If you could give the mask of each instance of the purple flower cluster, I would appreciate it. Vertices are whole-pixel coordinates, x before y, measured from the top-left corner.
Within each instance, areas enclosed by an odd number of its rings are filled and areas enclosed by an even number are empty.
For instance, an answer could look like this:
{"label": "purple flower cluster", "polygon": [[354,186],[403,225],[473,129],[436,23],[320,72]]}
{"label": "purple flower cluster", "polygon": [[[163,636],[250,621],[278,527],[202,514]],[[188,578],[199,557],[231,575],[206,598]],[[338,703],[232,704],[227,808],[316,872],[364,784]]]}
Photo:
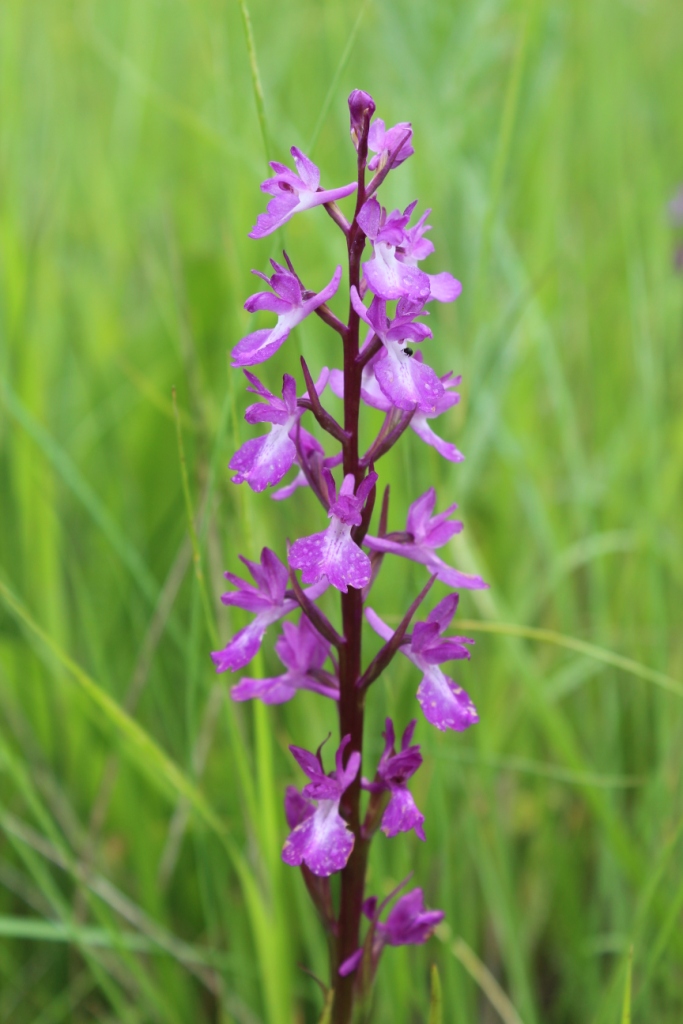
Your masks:
{"label": "purple flower cluster", "polygon": [[[334,1024],[350,1021],[355,998],[367,995],[385,946],[424,943],[444,914],[426,909],[419,887],[396,899],[397,890],[381,904],[364,894],[368,846],[379,829],[389,838],[411,831],[425,841],[425,819],[408,786],[422,764],[414,718],[404,729],[398,750],[393,720],[386,718],[384,747],[371,778],[362,774],[363,720],[367,691],[400,651],[421,673],[416,698],[426,721],[440,730],[463,731],[479,719],[469,695],[442,670],[447,662],[469,659],[472,640],[448,633],[458,605],[458,591],[488,586],[480,577],[458,570],[438,554],[463,527],[454,517],[454,503],[437,513],[434,487],[410,504],[404,530],[388,531],[389,487],[379,503],[377,464],[408,428],[446,460],[457,464],[464,456],[429,425],[457,404],[460,376],[437,374],[422,354],[434,335],[425,320],[430,302],[454,302],[462,287],[449,272],[429,273],[419,265],[433,253],[426,210],[413,222],[417,202],[389,212],[376,196],[387,175],[413,155],[411,124],[402,122],[387,129],[368,94],[356,89],[350,96],[351,136],[357,155],[357,180],[341,187],[321,188],[319,169],[296,146],[291,149],[295,170],[273,161],[273,176],[260,186],[271,198],[249,236],[258,239],[277,231],[297,213],[322,206],[345,236],[348,265],[348,322],[342,322],[327,304],[340,289],[341,265],[320,292],[305,287],[286,252],[282,264],[272,260],[272,276],[254,271],[270,288],[252,295],[244,305],[248,313],[274,313],[277,323],[246,334],[232,350],[233,366],[247,368],[268,361],[286,342],[291,331],[314,311],[340,338],[339,368],[324,368],[315,383],[303,358],[301,393],[294,375],[285,372],[279,397],[246,368],[247,392],[257,396],[244,415],[248,425],[269,427],[245,442],[229,461],[234,481],[258,492],[280,485],[270,497],[287,500],[302,485],[310,488],[324,509],[328,525],[285,546],[286,563],[267,547],[256,564],[240,556],[254,583],[226,572],[232,588],[221,600],[254,616],[213,658],[217,671],[240,672],[256,655],[270,626],[284,619],[274,650],[285,671],[265,678],[241,677],[231,689],[233,699],[279,704],[305,689],[331,699],[339,715],[339,739],[332,772],[324,771],[322,747],[315,754],[293,745],[290,752],[308,780],[301,790],[289,786],[284,809],[290,831],[281,854],[287,864],[300,867],[309,891],[330,933]],[[430,580],[394,630],[367,604],[368,595],[387,555],[425,565]],[[367,451],[359,449],[359,422],[363,405],[384,413],[384,423]],[[374,658],[363,668],[362,637],[364,620],[384,643]],[[317,601],[331,587],[340,593],[340,624],[334,625]],[[449,589],[423,620],[410,625],[435,582]],[[345,408],[342,423],[321,403],[327,384]],[[349,220],[336,202],[354,194],[355,207]],[[336,908],[328,877],[342,874]],[[379,916],[395,900],[384,921]],[[363,915],[368,923],[361,937]]]}

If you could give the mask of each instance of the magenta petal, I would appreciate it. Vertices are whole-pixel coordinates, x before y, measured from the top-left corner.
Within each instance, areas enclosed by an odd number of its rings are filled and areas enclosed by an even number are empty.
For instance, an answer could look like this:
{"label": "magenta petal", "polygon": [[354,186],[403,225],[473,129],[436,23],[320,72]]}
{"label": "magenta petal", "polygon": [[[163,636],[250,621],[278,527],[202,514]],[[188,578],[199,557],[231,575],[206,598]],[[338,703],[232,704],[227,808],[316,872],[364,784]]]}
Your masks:
{"label": "magenta petal", "polygon": [[231,353],[232,365],[234,367],[255,365],[265,361],[273,355],[287,339],[291,328],[282,324],[278,324],[274,327],[262,329],[248,335],[239,341]]}
{"label": "magenta petal", "polygon": [[230,694],[231,698],[236,701],[244,701],[254,699],[259,699],[266,704],[279,704],[289,701],[297,693],[297,688],[289,683],[288,674],[283,676],[261,679],[243,678],[231,689]]}
{"label": "magenta petal", "polygon": [[452,729],[461,732],[478,721],[478,714],[468,694],[443,673],[439,666],[428,666],[417,692],[418,701],[428,722],[440,730]]}
{"label": "magenta petal", "polygon": [[423,562],[432,573],[436,573],[440,580],[455,589],[469,589],[473,590],[488,589],[489,585],[479,576],[463,572],[447,565],[437,556],[432,553],[429,557],[414,559]]}
{"label": "magenta petal", "polygon": [[326,531],[299,539],[292,546],[289,553],[289,561],[292,568],[301,569],[303,583],[314,583],[324,575],[332,585],[345,594],[349,585],[359,590],[369,582],[371,573],[371,564],[369,558],[350,537],[350,527],[334,519]]}
{"label": "magenta petal", "polygon": [[445,597],[428,613],[427,620],[428,624],[436,624],[440,633],[443,633],[449,626],[456,613],[459,603],[459,598],[457,594],[450,594]]}
{"label": "magenta petal", "polygon": [[341,399],[344,397],[344,376],[343,371],[336,369],[331,369],[329,377],[329,381],[330,389],[335,396]]}
{"label": "magenta petal", "polygon": [[291,218],[299,205],[298,196],[292,192],[279,192],[268,204],[266,212],[258,215],[256,224],[249,234],[249,238],[256,239],[264,237],[276,230]]}
{"label": "magenta petal", "polygon": [[278,316],[283,315],[290,311],[292,303],[269,292],[259,292],[248,298],[244,304],[245,310],[250,313],[258,311],[267,311],[277,314]]}
{"label": "magenta petal", "polygon": [[464,460],[464,455],[457,449],[455,445],[446,441],[437,435],[431,428],[428,423],[426,415],[418,412],[411,420],[410,427],[422,441],[434,448],[443,457],[452,462],[459,462]]}
{"label": "magenta petal", "polygon": [[294,829],[298,825],[313,814],[315,810],[314,805],[308,800],[293,786],[287,786],[284,801],[285,816],[290,829]]}
{"label": "magenta petal", "polygon": [[231,459],[229,465],[236,472],[232,479],[236,483],[247,482],[252,489],[257,492],[264,490],[267,486],[276,484],[286,475],[296,459],[296,447],[293,441],[289,438],[287,426],[272,426],[268,434],[261,437],[251,439],[244,443]]}
{"label": "magenta petal", "polygon": [[300,470],[290,483],[271,493],[270,497],[274,500],[278,501],[285,500],[292,496],[299,487],[305,487],[309,485],[303,470]]}
{"label": "magenta petal", "polygon": [[470,652],[465,645],[475,643],[470,639],[462,637],[448,637],[431,644],[428,649],[424,652],[424,658],[431,664],[441,664],[447,661],[455,660],[470,659]]}
{"label": "magenta petal", "polygon": [[462,291],[462,284],[448,272],[443,272],[435,275],[427,275],[429,280],[430,290],[429,299],[444,302],[451,302],[458,298]]}
{"label": "magenta petal", "polygon": [[405,832],[414,829],[419,838],[424,841],[425,837],[423,828],[424,816],[418,809],[410,792],[404,787],[398,787],[392,791],[391,797],[382,818],[381,830],[389,837],[394,837],[400,832]]}
{"label": "magenta petal", "polygon": [[409,507],[407,522],[407,530],[417,537],[421,532],[425,530],[429,519],[434,509],[436,501],[436,492],[434,487],[430,487],[425,493],[417,498]]}
{"label": "magenta petal", "polygon": [[260,648],[262,640],[266,630],[266,623],[258,618],[245,627],[236,634],[223,650],[210,654],[218,672],[229,671],[236,671],[246,665],[256,654]]}
{"label": "magenta petal", "polygon": [[320,763],[317,757],[313,753],[295,745],[290,745],[290,751],[297,762],[306,775],[312,780],[318,780],[326,778]]}
{"label": "magenta petal", "polygon": [[430,367],[413,359],[395,343],[391,343],[387,346],[385,358],[377,360],[374,368],[377,381],[384,395],[400,409],[407,411],[417,408],[424,412],[433,412],[436,408],[436,404],[443,394],[443,386],[438,376]]}
{"label": "magenta petal", "polygon": [[374,258],[364,264],[364,273],[369,286],[374,294],[386,300],[392,300],[405,297],[417,302],[429,299],[430,289],[428,276],[416,267],[409,266],[398,261],[395,255],[395,247],[382,242],[376,242]]}
{"label": "magenta petal", "polygon": [[318,167],[297,147],[293,146],[290,151],[295,163],[298,174],[308,190],[316,191],[320,183],[320,172]]}
{"label": "magenta petal", "polygon": [[289,564],[293,568],[302,570],[302,580],[306,583],[316,583],[324,574],[321,565],[326,531],[302,538],[294,542],[289,552]]}
{"label": "magenta petal", "polygon": [[338,972],[340,976],[344,977],[349,975],[354,972],[362,960],[363,954],[363,948],[361,947],[344,961],[340,966]]}
{"label": "magenta petal", "polygon": [[424,943],[432,933],[435,927],[444,917],[444,912],[436,910],[432,911],[425,910],[422,890],[418,888],[407,893],[398,900],[388,916],[385,924],[380,924],[379,929],[387,943],[393,946]]}
{"label": "magenta petal", "polygon": [[376,633],[385,640],[389,640],[393,635],[393,631],[379,616],[372,608],[367,607],[365,611],[365,615],[368,622]]}
{"label": "magenta petal", "polygon": [[445,545],[446,543],[463,530],[463,523],[458,520],[446,520],[439,521],[440,516],[436,516],[431,522],[426,532],[426,536],[422,540],[422,544],[426,547],[437,549]]}
{"label": "magenta petal", "polygon": [[287,838],[282,853],[282,860],[293,867],[305,863],[315,875],[326,877],[345,867],[354,845],[354,836],[338,813],[339,800],[320,800],[314,814],[297,826]]}
{"label": "magenta petal", "polygon": [[358,215],[357,222],[366,235],[371,239],[375,239],[379,232],[381,219],[381,207],[377,199],[373,197],[365,202]]}
{"label": "magenta petal", "polygon": [[245,421],[251,425],[267,422],[268,423],[282,424],[286,422],[287,418],[287,412],[283,409],[277,407],[276,403],[282,404],[282,402],[276,399],[269,405],[262,403],[255,403],[247,408],[245,412]]}

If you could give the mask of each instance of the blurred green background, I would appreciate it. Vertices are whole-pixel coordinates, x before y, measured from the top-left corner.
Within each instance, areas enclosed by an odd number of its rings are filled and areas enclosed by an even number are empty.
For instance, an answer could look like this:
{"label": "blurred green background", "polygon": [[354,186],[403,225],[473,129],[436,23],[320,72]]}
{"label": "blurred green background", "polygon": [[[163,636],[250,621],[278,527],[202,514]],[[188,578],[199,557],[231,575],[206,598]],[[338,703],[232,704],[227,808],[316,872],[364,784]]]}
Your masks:
{"label": "blurred green background", "polygon": [[[678,0],[436,0],[425,6],[403,0],[292,0],[278,5],[252,0],[253,55],[262,81],[268,156],[284,160],[292,143],[311,151],[329,185],[354,179],[345,97],[354,86],[372,91],[385,121],[412,120],[416,153],[386,187],[388,201],[432,206],[436,254],[426,269],[450,269],[465,285],[460,301],[432,311],[434,366],[463,373],[462,403],[436,426],[468,456],[461,466],[446,465],[411,434],[379,468],[392,487],[391,529],[401,528],[408,502],[434,482],[442,504],[458,501],[467,528],[447,557],[486,576],[492,590],[460,602],[477,642],[473,659],[456,673],[479,707],[481,723],[465,735],[442,736],[418,721],[426,761],[413,786],[429,839],[377,837],[370,862],[370,889],[384,895],[410,870],[447,922],[425,948],[387,950],[377,994],[376,1021],[410,1024],[427,1020],[430,964],[440,967],[447,1024],[616,1024],[621,1020],[629,949],[633,949],[633,1021],[673,1024],[683,1019],[683,792],[683,544],[682,279],[673,272],[666,203],[682,176],[683,7]],[[265,202],[258,189],[266,164],[243,12],[233,0],[63,0],[39,3],[4,0],[0,11],[0,1019],[15,1024],[100,1021],[301,1024],[318,1020],[322,994],[299,964],[326,978],[325,944],[298,874],[280,864],[283,787],[300,780],[286,744],[317,745],[332,724],[331,709],[309,694],[280,709],[232,705],[207,653],[245,622],[219,605],[223,569],[238,570],[237,556],[323,527],[313,497],[302,491],[283,506],[230,485],[226,462],[246,436],[244,380],[228,367],[227,352],[252,322],[241,308],[259,270],[285,243],[307,285],[320,288],[343,257],[342,237],[320,210],[297,217],[280,236],[253,243],[245,236]],[[416,672],[402,658],[371,693],[367,754],[376,757],[385,713],[402,725],[415,713]],[[313,369],[340,363],[335,337],[312,317],[261,374],[271,388],[304,352]],[[426,577],[421,567],[386,563],[372,604],[394,623]],[[193,558],[181,469],[185,466],[199,559]],[[184,448],[181,460],[172,400],[175,385]],[[276,668],[270,637],[259,670]],[[511,1001],[493,1009],[496,983]]]}

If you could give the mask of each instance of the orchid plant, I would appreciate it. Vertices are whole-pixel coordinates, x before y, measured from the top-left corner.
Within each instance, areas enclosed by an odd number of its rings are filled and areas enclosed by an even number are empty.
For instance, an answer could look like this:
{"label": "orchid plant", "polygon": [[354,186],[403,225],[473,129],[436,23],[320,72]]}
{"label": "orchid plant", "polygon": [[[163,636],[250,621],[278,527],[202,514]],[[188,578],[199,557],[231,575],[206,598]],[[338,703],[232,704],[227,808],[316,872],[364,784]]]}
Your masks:
{"label": "orchid plant", "polygon": [[[253,620],[212,656],[218,671],[239,672],[255,657],[270,626],[285,619],[274,649],[285,671],[270,678],[241,677],[231,690],[232,699],[278,704],[291,699],[304,688],[336,703],[340,736],[332,770],[326,770],[321,746],[316,753],[291,745],[291,754],[308,780],[300,791],[291,785],[285,793],[285,814],[290,831],[281,854],[286,864],[298,867],[330,939],[332,1024],[351,1022],[355,1006],[366,1005],[384,947],[424,943],[444,914],[425,908],[422,890],[416,887],[399,897],[400,887],[381,903],[365,889],[369,846],[378,828],[389,837],[412,831],[425,840],[425,820],[407,785],[423,763],[419,745],[412,743],[417,720],[405,724],[398,750],[394,722],[387,717],[380,761],[363,774],[364,708],[371,686],[399,652],[422,674],[416,698],[427,721],[440,730],[464,730],[477,721],[477,712],[467,693],[442,670],[446,662],[469,658],[469,638],[447,635],[458,604],[458,590],[487,587],[480,577],[456,570],[437,554],[461,528],[453,505],[435,514],[437,499],[433,487],[410,505],[404,530],[388,531],[389,487],[385,486],[374,533],[370,533],[378,488],[377,465],[408,427],[450,463],[463,460],[460,451],[433,431],[429,422],[457,404],[459,376],[438,376],[421,354],[433,331],[423,322],[429,302],[454,302],[462,288],[450,272],[428,274],[419,265],[435,248],[426,237],[428,209],[410,226],[417,203],[388,213],[376,196],[387,175],[413,155],[411,124],[402,122],[387,130],[369,94],[357,89],[349,97],[351,136],[357,155],[357,180],[337,188],[321,188],[319,169],[295,146],[291,151],[296,170],[273,161],[274,175],[260,186],[271,198],[249,236],[258,239],[271,234],[300,212],[322,206],[345,237],[348,265],[348,315],[345,323],[327,305],[341,285],[341,265],[318,293],[304,286],[286,252],[282,264],[272,260],[272,276],[254,271],[269,287],[246,300],[245,309],[276,314],[276,325],[249,333],[233,348],[232,365],[244,368],[249,390],[258,400],[245,411],[248,424],[268,424],[268,432],[247,440],[232,458],[233,481],[259,491],[276,487],[295,466],[293,479],[270,493],[277,501],[288,498],[300,487],[309,487],[321,504],[329,524],[318,532],[296,539],[279,555],[265,547],[257,564],[240,556],[254,582],[226,572],[232,588],[221,600],[253,614]],[[340,337],[342,368],[323,371],[315,383],[302,357],[303,394],[298,396],[295,376],[284,374],[280,396],[270,391],[249,368],[265,362],[283,345],[297,324],[314,312]],[[430,578],[394,630],[367,604],[370,592],[386,554],[424,564]],[[359,449],[359,423],[363,405],[384,412],[384,423],[366,452]],[[374,659],[362,663],[363,619],[384,642]],[[449,588],[446,596],[408,632],[434,582]],[[331,587],[340,592],[340,622],[336,627],[317,601]],[[327,385],[344,404],[341,423],[321,403]],[[355,210],[349,221],[336,202],[355,193]],[[328,449],[301,424],[314,420],[328,440]],[[334,874],[340,874],[340,886],[330,886]]]}

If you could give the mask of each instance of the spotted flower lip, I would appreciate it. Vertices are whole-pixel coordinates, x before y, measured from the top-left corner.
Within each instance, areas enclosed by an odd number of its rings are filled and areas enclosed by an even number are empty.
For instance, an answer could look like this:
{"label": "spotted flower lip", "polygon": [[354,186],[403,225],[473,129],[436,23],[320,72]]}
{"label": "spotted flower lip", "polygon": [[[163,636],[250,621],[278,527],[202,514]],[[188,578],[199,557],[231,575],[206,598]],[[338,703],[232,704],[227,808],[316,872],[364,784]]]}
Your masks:
{"label": "spotted flower lip", "polygon": [[[444,637],[443,633],[448,628],[457,608],[458,595],[452,594],[445,598],[429,613],[426,622],[417,623],[411,637],[405,639],[399,650],[422,671],[423,676],[417,692],[417,699],[428,722],[442,731],[449,729],[461,731],[478,722],[478,715],[469,695],[442,671],[441,664],[451,660],[469,659],[470,655],[466,645],[471,645],[475,641],[461,636]],[[367,608],[365,614],[370,625],[383,639],[388,640],[393,636],[393,631],[371,608]]]}
{"label": "spotted flower lip", "polygon": [[356,750],[351,753],[344,768],[344,753],[352,739],[348,734],[342,740],[335,757],[335,770],[326,776],[320,758],[300,747],[290,746],[290,750],[310,781],[301,792],[301,797],[308,803],[308,810],[289,792],[285,807],[290,826],[297,821],[283,846],[282,860],[293,867],[304,864],[316,875],[326,877],[344,868],[354,846],[354,836],[339,813],[339,806],[342,795],[355,779],[360,767],[361,756]]}
{"label": "spotted flower lip", "polygon": [[337,267],[331,280],[319,293],[305,291],[295,273],[271,259],[274,274],[270,277],[258,271],[252,271],[270,285],[272,292],[264,291],[256,293],[245,302],[247,312],[268,311],[277,314],[277,324],[271,328],[264,328],[248,334],[237,343],[231,354],[233,367],[251,366],[266,361],[284,344],[293,328],[303,321],[307,316],[330,299],[337,291],[341,277],[341,266]]}
{"label": "spotted flower lip", "polygon": [[400,751],[396,753],[394,727],[391,719],[387,717],[385,725],[385,747],[378,765],[376,778],[372,783],[363,778],[362,785],[365,790],[375,793],[390,792],[390,798],[382,818],[381,829],[389,837],[394,837],[399,833],[414,829],[418,837],[424,841],[425,837],[423,826],[424,816],[417,807],[411,794],[407,788],[407,780],[413,776],[423,762],[419,745],[410,745],[417,722],[413,719],[406,728],[402,738]]}
{"label": "spotted flower lip", "polygon": [[[254,580],[252,584],[229,572],[224,575],[236,589],[220,597],[225,605],[241,608],[255,614],[254,620],[237,633],[222,650],[210,654],[218,672],[236,671],[242,668],[255,657],[259,650],[268,627],[289,614],[299,606],[295,600],[286,596],[288,577],[287,569],[271,549],[264,547],[261,553],[260,563],[253,562],[240,555],[240,559],[246,567]],[[313,600],[326,589],[328,583],[324,580],[305,592]]]}
{"label": "spotted flower lip", "polygon": [[320,170],[298,147],[292,147],[290,151],[296,167],[296,173],[285,165],[276,161],[269,162],[276,175],[262,183],[261,190],[274,197],[268,203],[266,212],[259,215],[255,226],[249,233],[249,238],[258,239],[267,236],[289,221],[296,213],[346,197],[357,189],[357,182],[329,190],[320,190]]}
{"label": "spotted flower lip", "polygon": [[[247,482],[253,491],[259,492],[280,482],[297,459],[297,449],[293,438],[297,432],[302,447],[323,453],[323,448],[315,438],[298,425],[305,410],[297,405],[296,382],[290,374],[283,375],[282,398],[278,398],[266,388],[255,375],[246,370],[245,374],[251,385],[247,390],[255,394],[263,401],[252,404],[246,409],[245,418],[249,424],[270,423],[270,429],[267,434],[247,440],[234,455],[229,464],[230,468],[236,471],[231,480],[235,483]],[[329,374],[328,368],[324,368],[315,387],[318,395],[322,394],[326,386]]]}
{"label": "spotted flower lip", "polygon": [[286,670],[284,674],[263,679],[243,678],[231,690],[232,699],[241,701],[258,698],[265,704],[279,704],[288,701],[301,689],[306,689],[338,700],[338,684],[335,678],[321,672],[322,668],[329,655],[329,642],[323,638],[306,618],[302,617],[298,626],[289,622],[283,622],[283,632],[276,642],[275,651]]}
{"label": "spotted flower lip", "polygon": [[456,589],[487,589],[489,585],[479,576],[462,572],[446,564],[435,552],[464,528],[460,521],[450,521],[452,515],[458,506],[454,504],[436,516],[432,516],[436,500],[436,493],[433,486],[410,505],[405,534],[388,534],[384,537],[365,536],[364,544],[372,550],[395,554],[423,564],[444,583]]}
{"label": "spotted flower lip", "polygon": [[325,531],[301,538],[292,545],[289,552],[289,563],[292,568],[302,570],[302,582],[315,583],[325,577],[337,589],[346,594],[349,586],[360,590],[369,582],[371,575],[371,561],[351,537],[352,527],[361,524],[361,510],[377,479],[377,474],[373,472],[365,477],[354,495],[354,478],[352,474],[346,474],[337,498],[334,487],[334,482],[330,476],[331,503],[329,511],[330,525]]}

